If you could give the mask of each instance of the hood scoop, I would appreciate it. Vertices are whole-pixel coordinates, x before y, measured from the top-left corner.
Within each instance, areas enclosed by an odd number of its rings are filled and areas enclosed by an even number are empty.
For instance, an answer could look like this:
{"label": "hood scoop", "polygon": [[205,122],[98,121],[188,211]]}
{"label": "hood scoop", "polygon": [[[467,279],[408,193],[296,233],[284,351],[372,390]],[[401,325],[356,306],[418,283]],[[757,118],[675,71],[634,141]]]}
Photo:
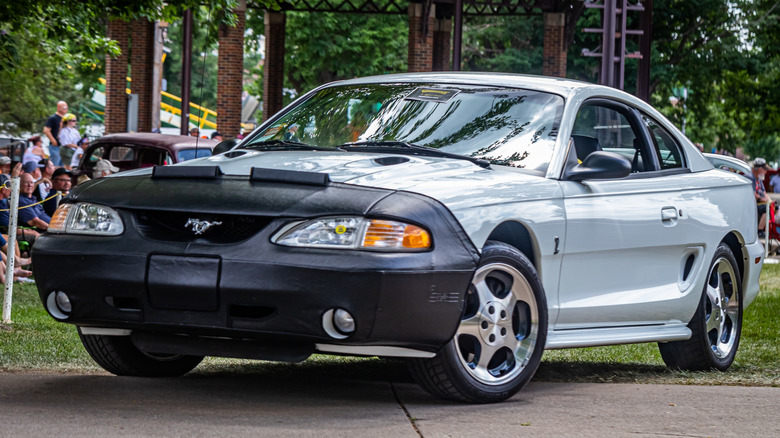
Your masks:
{"label": "hood scoop", "polygon": [[231,151],[223,154],[223,156],[230,159],[240,157],[245,155],[249,152],[247,151],[242,150],[239,150],[235,151]]}
{"label": "hood scoop", "polygon": [[410,161],[409,157],[397,156],[389,156],[387,157],[383,157],[372,159],[373,162],[379,165],[384,166],[390,166],[405,163]]}

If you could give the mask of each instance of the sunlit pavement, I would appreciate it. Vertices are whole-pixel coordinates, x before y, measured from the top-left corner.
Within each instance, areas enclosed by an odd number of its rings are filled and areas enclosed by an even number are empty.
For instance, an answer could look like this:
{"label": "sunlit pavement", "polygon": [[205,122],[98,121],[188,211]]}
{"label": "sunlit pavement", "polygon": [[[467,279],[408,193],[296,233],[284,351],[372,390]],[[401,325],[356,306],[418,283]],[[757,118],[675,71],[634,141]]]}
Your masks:
{"label": "sunlit pavement", "polygon": [[0,436],[17,438],[49,436],[108,437],[122,436],[179,437],[251,436],[256,437],[484,437],[585,436],[602,437],[649,436],[780,437],[780,406],[780,388],[635,384],[579,384],[534,382],[507,402],[487,405],[468,405],[444,402],[429,396],[408,379],[352,378],[339,375],[320,374],[311,379],[285,375],[198,375],[176,379],[147,379],[99,375],[0,373]]}

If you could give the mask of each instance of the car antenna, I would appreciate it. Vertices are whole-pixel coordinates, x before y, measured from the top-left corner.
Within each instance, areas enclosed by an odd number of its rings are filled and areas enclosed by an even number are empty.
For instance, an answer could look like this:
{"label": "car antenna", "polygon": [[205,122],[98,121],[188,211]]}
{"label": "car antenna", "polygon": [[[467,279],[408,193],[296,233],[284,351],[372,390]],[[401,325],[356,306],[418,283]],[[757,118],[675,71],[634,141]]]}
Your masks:
{"label": "car antenna", "polygon": [[[201,77],[200,94],[199,98],[201,107],[202,109],[203,101],[203,93],[205,72],[206,64],[207,50],[203,50],[203,55],[202,70]],[[200,137],[200,129],[198,129],[198,135],[196,138],[194,159],[198,158],[198,149]],[[210,41],[211,31],[211,27],[209,24],[206,39],[207,45],[206,49],[208,49],[208,44]],[[211,8],[208,8],[207,23],[211,24],[210,22],[211,12]],[[203,112],[201,108],[200,113],[201,118],[205,117]],[[189,119],[185,122],[189,123]]]}

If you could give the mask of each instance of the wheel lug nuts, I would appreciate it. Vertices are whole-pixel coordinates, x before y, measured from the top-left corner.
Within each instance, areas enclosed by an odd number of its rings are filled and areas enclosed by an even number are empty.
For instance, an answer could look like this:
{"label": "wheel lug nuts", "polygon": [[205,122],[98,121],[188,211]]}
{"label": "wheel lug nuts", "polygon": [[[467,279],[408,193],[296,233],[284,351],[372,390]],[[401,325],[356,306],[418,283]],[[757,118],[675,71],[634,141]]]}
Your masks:
{"label": "wheel lug nuts", "polygon": [[488,327],[488,323],[485,321],[484,320],[481,324],[482,329],[487,329]]}
{"label": "wheel lug nuts", "polygon": [[506,311],[502,310],[500,314],[500,315],[502,319],[506,318],[507,314]]}
{"label": "wheel lug nuts", "polygon": [[493,314],[495,311],[494,307],[491,306],[488,308],[488,312],[491,314]]}
{"label": "wheel lug nuts", "polygon": [[504,336],[505,336],[507,332],[506,328],[501,328],[501,335]]}
{"label": "wheel lug nuts", "polygon": [[493,334],[492,333],[489,337],[489,341],[492,342],[496,341],[495,340],[495,335]]}

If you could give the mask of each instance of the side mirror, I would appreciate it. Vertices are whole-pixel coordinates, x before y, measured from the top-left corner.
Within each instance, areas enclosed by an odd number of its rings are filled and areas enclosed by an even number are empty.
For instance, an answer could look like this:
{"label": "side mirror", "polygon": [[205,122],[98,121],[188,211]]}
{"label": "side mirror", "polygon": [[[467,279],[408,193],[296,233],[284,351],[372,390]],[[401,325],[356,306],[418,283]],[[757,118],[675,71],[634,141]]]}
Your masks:
{"label": "side mirror", "polygon": [[588,179],[609,179],[622,178],[628,176],[631,172],[631,162],[625,157],[617,153],[604,151],[596,151],[589,154],[582,163],[568,170],[565,175],[565,179],[576,181],[580,181]]}
{"label": "side mirror", "polygon": [[219,142],[212,151],[212,155],[216,155],[227,151],[231,149],[238,144],[239,140],[235,139],[230,139]]}

